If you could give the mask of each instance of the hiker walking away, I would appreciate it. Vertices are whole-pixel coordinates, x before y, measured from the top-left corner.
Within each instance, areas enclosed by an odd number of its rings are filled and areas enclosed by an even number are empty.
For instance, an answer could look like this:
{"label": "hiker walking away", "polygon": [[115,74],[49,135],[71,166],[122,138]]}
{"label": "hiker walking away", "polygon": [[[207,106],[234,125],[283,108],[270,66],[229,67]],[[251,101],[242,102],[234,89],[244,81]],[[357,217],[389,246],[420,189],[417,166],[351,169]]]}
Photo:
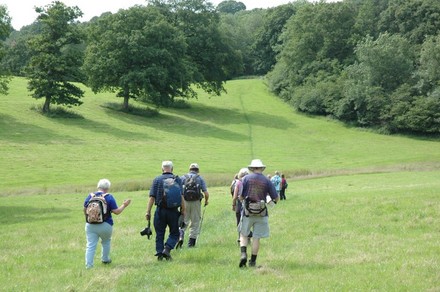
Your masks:
{"label": "hiker walking away", "polygon": [[[181,181],[179,177],[173,174],[173,163],[170,161],[162,161],[162,174],[156,177],[153,181],[149,193],[149,200],[147,205],[146,220],[150,222],[151,216],[151,210],[153,205],[156,205],[153,222],[154,227],[156,234],[156,240],[155,244],[156,252],[155,256],[160,260],[164,259],[171,260],[171,251],[175,246],[179,237],[179,216],[185,212],[185,206],[182,194]],[[165,242],[165,235],[167,226],[169,229],[169,234]]]}
{"label": "hiker walking away", "polygon": [[234,178],[231,183],[230,188],[230,192],[232,198],[234,196],[234,192],[236,184],[239,179],[239,177],[238,179],[239,173],[238,173],[236,174],[235,174]]}
{"label": "hiker walking away", "polygon": [[241,255],[239,265],[239,267],[245,267],[247,262],[247,253],[248,235],[251,230],[253,231],[253,236],[251,258],[249,261],[249,266],[255,267],[260,245],[260,238],[264,238],[269,237],[269,232],[268,213],[266,205],[266,196],[269,196],[274,203],[278,202],[279,198],[274,186],[268,178],[262,174],[266,167],[260,159],[254,159],[248,167],[248,168],[251,173],[243,177],[242,181],[243,185],[242,195],[240,196],[243,206],[241,221],[238,227],[238,231],[240,232],[240,241]]}
{"label": "hiker walking away", "polygon": [[275,171],[275,175],[270,179],[271,181],[275,187],[276,191],[278,195],[279,196],[280,196],[281,186],[281,179],[279,171]]}
{"label": "hiker walking away", "polygon": [[189,167],[189,173],[181,177],[183,185],[183,195],[185,202],[185,212],[183,228],[182,227],[179,242],[179,246],[182,246],[184,239],[184,234],[189,226],[189,234],[188,247],[194,247],[198,236],[200,232],[201,214],[201,202],[204,197],[204,206],[207,206],[209,201],[209,194],[205,180],[199,174],[199,165],[196,163],[191,163]]}
{"label": "hiker walking away", "polygon": [[288,186],[287,179],[286,181],[285,176],[283,173],[281,176],[281,181],[280,196],[280,200],[286,200],[285,192]]}
{"label": "hiker walking away", "polygon": [[[238,226],[240,222],[241,219],[242,205],[239,199],[237,199],[241,196],[243,188],[242,181],[242,180],[245,175],[249,174],[249,170],[246,168],[241,168],[237,175],[237,180],[234,186],[233,198],[232,199],[232,210],[235,211],[236,217],[236,225]],[[237,241],[238,242],[240,242],[240,234]]]}
{"label": "hiker walking away", "polygon": [[99,239],[101,239],[102,249],[101,260],[103,264],[110,264],[111,262],[110,254],[111,244],[111,238],[113,230],[113,223],[112,213],[117,215],[121,214],[126,207],[131,203],[131,199],[125,200],[119,208],[112,194],[108,193],[111,185],[110,181],[107,179],[100,179],[97,185],[98,191],[89,194],[86,198],[83,205],[86,218],[85,230],[87,242],[85,256],[85,260],[86,268],[89,269],[93,267],[94,261],[94,257]]}
{"label": "hiker walking away", "polygon": [[249,174],[249,170],[246,168],[241,168],[237,176],[238,178],[234,188],[234,191],[232,201],[232,210],[236,212],[236,215],[237,227],[239,223],[241,218],[241,216],[242,204],[238,198],[241,196],[243,188],[242,181],[243,177],[248,174]]}

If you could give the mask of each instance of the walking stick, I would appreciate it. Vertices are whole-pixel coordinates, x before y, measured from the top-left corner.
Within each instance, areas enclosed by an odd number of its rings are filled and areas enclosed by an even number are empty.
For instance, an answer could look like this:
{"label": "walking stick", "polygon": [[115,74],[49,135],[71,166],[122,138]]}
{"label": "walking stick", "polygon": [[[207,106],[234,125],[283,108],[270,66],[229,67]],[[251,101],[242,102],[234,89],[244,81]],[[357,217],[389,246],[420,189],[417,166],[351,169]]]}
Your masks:
{"label": "walking stick", "polygon": [[204,216],[206,209],[206,205],[204,205],[203,213],[202,213],[199,229],[199,238],[201,233],[202,228],[202,224],[203,222]]}

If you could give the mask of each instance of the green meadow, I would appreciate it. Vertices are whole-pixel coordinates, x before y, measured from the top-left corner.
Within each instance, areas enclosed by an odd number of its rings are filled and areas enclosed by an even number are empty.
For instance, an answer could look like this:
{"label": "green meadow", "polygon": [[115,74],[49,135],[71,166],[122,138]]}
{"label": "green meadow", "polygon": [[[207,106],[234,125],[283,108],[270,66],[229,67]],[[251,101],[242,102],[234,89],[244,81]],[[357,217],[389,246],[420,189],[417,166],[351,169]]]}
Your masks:
{"label": "green meadow", "polygon": [[[325,117],[312,117],[298,113],[268,92],[262,79],[230,81],[226,84],[227,94],[217,97],[201,93],[198,99],[189,101],[190,108],[161,108],[158,115],[152,115],[145,104],[130,100],[137,114],[124,113],[115,109],[122,101],[110,93],[94,94],[85,87],[84,104],[56,117],[43,116],[36,110],[43,102],[31,98],[26,90],[26,79],[13,78],[9,95],[1,97],[0,122],[0,215],[1,230],[0,277],[2,291],[88,291],[92,290],[129,291],[187,290],[210,291],[440,291],[440,138],[381,135],[369,130],[350,127]],[[139,236],[146,223],[144,218],[148,189],[153,178],[160,173],[161,160],[174,161],[176,174],[184,174],[191,162],[197,162],[208,185],[211,196],[210,205],[205,208],[201,234],[196,248],[173,251],[173,262],[158,262],[154,256],[154,240]],[[289,184],[287,199],[270,210],[271,237],[262,240],[256,268],[238,269],[240,252],[236,242],[235,220],[228,188],[233,176],[240,168],[248,165],[253,158],[260,158],[267,166],[265,174],[278,170],[286,174]],[[131,197],[132,203],[115,221],[111,255],[113,263],[107,267],[100,264],[98,247],[94,269],[86,270],[84,266],[85,237],[82,204],[87,193],[94,190],[98,180],[104,177],[111,180],[113,193],[119,203]]]}

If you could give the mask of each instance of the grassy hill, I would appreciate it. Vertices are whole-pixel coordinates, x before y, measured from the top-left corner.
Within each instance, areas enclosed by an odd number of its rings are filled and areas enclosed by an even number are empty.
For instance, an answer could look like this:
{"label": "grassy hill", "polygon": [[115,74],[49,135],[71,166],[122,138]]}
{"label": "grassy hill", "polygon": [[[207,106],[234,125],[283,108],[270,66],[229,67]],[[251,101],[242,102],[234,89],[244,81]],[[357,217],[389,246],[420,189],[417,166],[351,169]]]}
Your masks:
{"label": "grassy hill", "polygon": [[[227,82],[228,94],[220,97],[210,97],[203,93],[197,101],[190,101],[191,109],[161,109],[158,117],[145,117],[114,111],[109,103],[122,102],[111,93],[95,95],[85,88],[84,105],[70,110],[75,113],[74,118],[48,118],[33,110],[43,102],[32,99],[26,89],[26,79],[16,78],[12,81],[10,95],[1,97],[3,101],[0,110],[0,174],[0,189],[7,193],[32,193],[59,192],[64,188],[82,190],[102,177],[108,177],[122,189],[141,189],[145,187],[144,182],[148,181],[160,171],[160,162],[165,159],[174,160],[176,173],[184,173],[191,162],[198,162],[202,171],[211,181],[211,185],[222,185],[229,180],[238,169],[249,164],[252,158],[261,158],[270,172],[280,170],[290,176],[387,171],[412,168],[438,168],[440,161],[440,149],[438,141],[397,136],[385,136],[355,128],[348,128],[337,122],[323,118],[313,118],[298,114],[275,97],[268,93],[262,80],[244,80]],[[146,106],[131,101],[138,107]]]}
{"label": "grassy hill", "polygon": [[[15,78],[9,96],[2,97],[0,112],[0,217],[1,230],[0,279],[4,291],[264,291],[440,291],[440,213],[439,204],[440,182],[440,145],[437,139],[384,135],[345,126],[325,118],[316,118],[298,114],[267,92],[262,80],[231,81],[227,85],[228,94],[221,97],[200,96],[190,109],[161,109],[158,117],[144,117],[117,112],[109,103],[120,102],[110,93],[94,95],[88,89],[82,106],[72,110],[74,118],[47,118],[32,109],[41,104],[28,96],[25,79]],[[173,251],[173,262],[158,262],[154,256],[154,241],[140,236],[139,231],[145,227],[146,193],[152,178],[160,172],[160,162],[165,159],[173,159],[178,174],[183,174],[191,162],[198,162],[211,194],[210,205],[204,209],[202,231],[196,248]],[[287,199],[270,210],[270,238],[262,240],[257,269],[238,269],[240,252],[236,242],[237,235],[228,187],[233,174],[253,158],[260,158],[267,166],[265,174],[280,170],[288,175]],[[132,204],[115,220],[110,265],[100,265],[98,247],[94,270],[84,270],[85,237],[82,204],[86,194],[94,189],[97,181],[103,177],[109,178],[113,184],[111,190],[119,204],[126,198],[132,198]]]}

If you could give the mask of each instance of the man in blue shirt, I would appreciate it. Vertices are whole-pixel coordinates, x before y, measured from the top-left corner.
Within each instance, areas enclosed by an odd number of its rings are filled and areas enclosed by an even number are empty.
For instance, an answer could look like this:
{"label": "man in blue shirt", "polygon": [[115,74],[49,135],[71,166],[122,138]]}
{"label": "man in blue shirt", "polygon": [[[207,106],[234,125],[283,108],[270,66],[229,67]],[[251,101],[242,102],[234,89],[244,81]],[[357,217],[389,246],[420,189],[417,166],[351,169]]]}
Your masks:
{"label": "man in blue shirt", "polygon": [[[183,194],[179,211],[179,207],[167,208],[163,199],[164,189],[164,180],[170,178],[175,178],[175,179],[181,189],[181,179],[173,174],[173,163],[170,161],[162,161],[162,174],[156,177],[153,181],[149,194],[149,200],[147,206],[146,218],[148,222],[151,218],[151,210],[153,205],[157,205],[156,206],[153,222],[156,234],[156,255],[160,261],[161,259],[171,260],[171,256],[170,252],[175,246],[179,238],[179,227],[178,222],[180,214],[185,214],[185,208]],[[169,236],[165,242],[165,234],[167,226],[169,229]]]}

